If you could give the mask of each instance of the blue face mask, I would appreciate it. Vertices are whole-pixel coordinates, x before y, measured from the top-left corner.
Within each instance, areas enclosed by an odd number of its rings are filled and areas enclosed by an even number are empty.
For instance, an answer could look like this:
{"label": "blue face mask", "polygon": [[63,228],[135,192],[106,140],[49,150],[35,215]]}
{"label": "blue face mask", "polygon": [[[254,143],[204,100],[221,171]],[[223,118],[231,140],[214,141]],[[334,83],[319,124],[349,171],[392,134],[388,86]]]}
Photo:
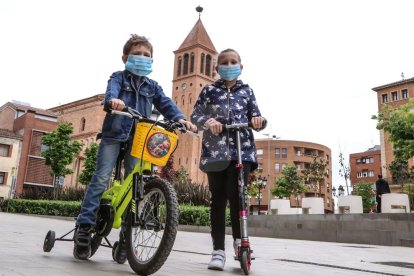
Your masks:
{"label": "blue face mask", "polygon": [[240,64],[238,64],[236,65],[227,66],[221,65],[219,67],[219,74],[222,79],[229,81],[231,81],[238,78],[238,77],[241,73],[241,69]]}
{"label": "blue face mask", "polygon": [[135,75],[140,76],[145,76],[151,73],[152,71],[152,58],[140,55],[129,55],[126,63],[125,64],[125,69],[129,71]]}

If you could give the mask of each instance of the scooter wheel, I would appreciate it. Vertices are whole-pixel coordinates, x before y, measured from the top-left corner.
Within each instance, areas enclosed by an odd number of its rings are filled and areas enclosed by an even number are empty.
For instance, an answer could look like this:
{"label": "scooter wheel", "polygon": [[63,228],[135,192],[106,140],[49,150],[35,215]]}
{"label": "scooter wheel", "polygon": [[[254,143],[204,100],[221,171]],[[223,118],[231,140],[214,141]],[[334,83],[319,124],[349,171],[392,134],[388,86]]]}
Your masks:
{"label": "scooter wheel", "polygon": [[241,263],[241,267],[245,275],[248,275],[250,270],[251,261],[250,259],[250,255],[247,251],[243,251],[241,256],[240,263]]}
{"label": "scooter wheel", "polygon": [[54,245],[55,241],[55,232],[51,230],[49,230],[45,238],[43,246],[43,251],[46,252],[50,252]]}

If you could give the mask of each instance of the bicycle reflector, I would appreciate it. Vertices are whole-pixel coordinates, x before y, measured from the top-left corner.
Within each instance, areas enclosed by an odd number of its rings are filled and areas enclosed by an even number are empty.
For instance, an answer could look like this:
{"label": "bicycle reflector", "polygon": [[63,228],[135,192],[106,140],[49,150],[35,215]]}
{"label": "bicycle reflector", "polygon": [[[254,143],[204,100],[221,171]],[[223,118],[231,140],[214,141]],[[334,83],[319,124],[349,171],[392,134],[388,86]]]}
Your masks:
{"label": "bicycle reflector", "polygon": [[146,122],[140,121],[136,125],[132,148],[131,151],[131,155],[158,166],[165,166],[170,156],[174,151],[177,145],[178,135],[172,132],[170,132],[159,126]]}

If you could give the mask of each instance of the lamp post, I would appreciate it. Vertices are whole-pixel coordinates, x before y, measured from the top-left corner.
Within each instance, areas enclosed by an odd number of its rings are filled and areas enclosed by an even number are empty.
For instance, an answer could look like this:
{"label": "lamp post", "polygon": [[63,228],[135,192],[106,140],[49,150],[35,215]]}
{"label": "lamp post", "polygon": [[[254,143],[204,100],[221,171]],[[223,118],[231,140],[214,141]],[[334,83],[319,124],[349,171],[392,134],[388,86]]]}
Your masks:
{"label": "lamp post", "polygon": [[258,180],[258,215],[261,215],[261,199],[262,195],[261,190],[265,188],[267,184],[267,178],[265,177],[259,176]]}
{"label": "lamp post", "polygon": [[[344,194],[344,189],[342,185],[339,185],[338,190],[334,187],[332,189],[332,193],[334,197],[336,197],[343,196]],[[338,191],[338,194],[335,193]]]}
{"label": "lamp post", "polygon": [[[270,158],[271,154],[270,149],[270,141],[279,139],[281,137],[278,137],[269,133],[265,134],[262,135],[267,136],[267,174],[267,178],[270,182],[271,181],[270,172]],[[270,187],[269,185],[267,195],[268,193],[268,204],[267,209],[269,213],[270,207]]]}

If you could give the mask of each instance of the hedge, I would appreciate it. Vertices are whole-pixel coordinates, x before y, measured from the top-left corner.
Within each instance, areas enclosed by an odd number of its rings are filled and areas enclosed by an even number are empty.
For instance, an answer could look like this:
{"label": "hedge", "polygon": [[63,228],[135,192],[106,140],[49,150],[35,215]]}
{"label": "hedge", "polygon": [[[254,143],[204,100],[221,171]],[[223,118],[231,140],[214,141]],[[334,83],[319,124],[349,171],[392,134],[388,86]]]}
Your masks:
{"label": "hedge", "polygon": [[[81,202],[79,201],[67,201],[45,200],[12,199],[0,203],[0,207],[2,211],[13,213],[19,213],[54,216],[75,217],[79,214]],[[179,224],[185,225],[206,226],[210,226],[210,207],[189,205],[179,205],[180,216],[179,217]],[[226,223],[228,227],[230,224],[230,213],[228,208],[226,211]]]}

